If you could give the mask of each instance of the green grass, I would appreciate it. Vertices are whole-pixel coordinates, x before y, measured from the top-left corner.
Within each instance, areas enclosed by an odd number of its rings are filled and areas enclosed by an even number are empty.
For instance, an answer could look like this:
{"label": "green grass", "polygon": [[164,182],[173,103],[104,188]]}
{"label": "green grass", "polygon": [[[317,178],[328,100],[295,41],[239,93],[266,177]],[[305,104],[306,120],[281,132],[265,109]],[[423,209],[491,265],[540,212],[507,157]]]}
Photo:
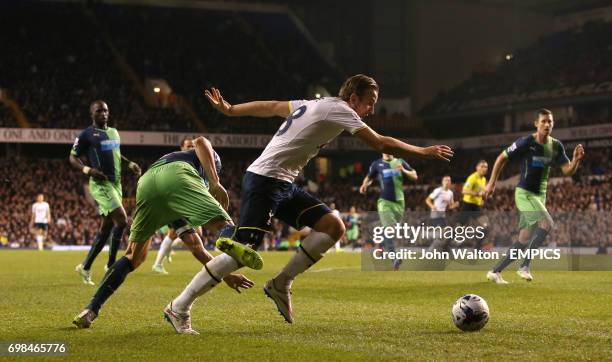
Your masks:
{"label": "green grass", "polygon": [[[180,251],[166,268],[172,273],[167,276],[152,275],[150,270],[155,251],[139,270],[132,273],[103,309],[90,330],[78,330],[71,325],[72,319],[87,303],[96,289],[82,284],[73,269],[85,255],[80,252],[1,251],[0,256],[0,318],[1,322],[0,341],[66,341],[69,346],[69,356],[48,359],[101,360],[284,360],[457,360],[461,359],[566,360],[575,359],[610,360],[612,355],[612,272],[573,272],[535,271],[533,283],[522,282],[512,273],[506,273],[511,285],[499,286],[486,282],[483,271],[429,272],[361,272],[359,254],[328,254],[313,270],[300,277],[294,284],[295,323],[291,326],[285,323],[261,290],[263,283],[281,268],[290,257],[289,253],[264,253],[265,266],[262,271],[245,271],[256,283],[256,287],[239,295],[225,286],[220,286],[196,302],[193,312],[193,326],[201,332],[200,336],[178,336],[162,318],[162,307],[178,294],[200,268],[190,254]],[[492,314],[485,329],[475,333],[460,332],[452,323],[450,313],[452,303],[465,293],[476,293],[487,300]],[[95,282],[99,281],[107,254],[102,252],[93,268]]]}

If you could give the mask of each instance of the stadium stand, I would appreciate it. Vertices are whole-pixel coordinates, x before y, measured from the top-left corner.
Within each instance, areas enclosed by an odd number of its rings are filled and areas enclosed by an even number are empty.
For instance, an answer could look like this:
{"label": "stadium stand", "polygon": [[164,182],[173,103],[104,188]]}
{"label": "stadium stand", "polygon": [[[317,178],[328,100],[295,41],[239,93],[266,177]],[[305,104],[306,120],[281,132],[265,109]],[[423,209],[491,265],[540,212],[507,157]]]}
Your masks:
{"label": "stadium stand", "polygon": [[[0,40],[6,45],[4,57],[0,61],[0,84],[19,104],[33,127],[56,128],[79,128],[88,123],[88,104],[95,99],[106,99],[111,109],[111,122],[121,129],[195,131],[199,129],[188,112],[192,106],[197,116],[204,120],[207,128],[220,132],[240,129],[242,133],[269,133],[279,125],[277,120],[260,120],[256,123],[224,119],[210,109],[203,96],[203,88],[213,86],[220,87],[235,103],[251,99],[280,98],[305,98],[308,85],[328,81],[332,73],[333,84],[338,84],[338,73],[318,55],[287,13],[261,14],[256,13],[132,6],[92,5],[70,3],[52,4],[25,1],[1,3],[0,10],[13,15],[0,24]],[[145,103],[145,79],[164,79],[174,91],[167,107],[161,108]],[[20,126],[3,112],[3,126]],[[33,23],[48,29],[45,33],[36,32]],[[62,27],[52,25],[61,21]],[[209,37],[213,33],[223,36]],[[288,46],[278,47],[278,42]],[[21,22],[26,17],[30,22]]]}
{"label": "stadium stand", "polygon": [[610,40],[612,33],[612,24],[604,22],[590,22],[574,29],[557,32],[544,37],[534,44],[526,48],[516,51],[511,58],[492,69],[485,67],[474,71],[471,77],[456,87],[438,96],[436,100],[424,109],[424,113],[432,111],[446,102],[453,102],[492,96],[541,90],[567,86],[576,86],[588,83],[596,83],[612,80],[612,52]]}
{"label": "stadium stand", "polygon": [[[5,158],[0,160],[0,173],[10,180],[0,191],[0,201],[3,206],[0,214],[0,247],[27,247],[35,245],[29,229],[30,208],[37,193],[44,192],[51,207],[53,222],[49,229],[50,240],[59,245],[75,245],[90,244],[98,227],[99,219],[94,203],[87,198],[87,181],[73,170],[65,159],[22,158],[16,164],[15,160]],[[602,220],[595,229],[587,229],[579,233],[572,232],[571,241],[569,235],[572,226],[579,226],[581,218],[590,217],[589,212],[601,212],[604,216],[612,212],[612,162],[610,156],[612,148],[592,149],[582,167],[595,172],[549,186],[547,202],[548,208],[561,220],[567,219],[568,223],[559,223],[560,228],[557,232],[564,236],[557,239],[558,245],[569,245],[596,246],[593,236],[605,229],[612,220]],[[358,193],[358,187],[367,170],[343,179],[338,177],[318,184],[315,195],[328,204],[335,203],[341,212],[347,212],[351,206],[357,206],[360,212],[376,211],[377,188],[372,186],[365,196]],[[498,244],[507,244],[514,235],[516,226],[513,188],[498,189],[494,201],[484,204],[487,210],[515,216],[505,219],[506,229],[500,226],[490,238]],[[240,176],[249,164],[248,160],[224,157],[221,177],[230,195],[229,213],[235,220],[239,219]],[[427,209],[424,200],[440,180],[431,179],[427,182],[421,180],[416,184],[405,184],[407,211],[427,216]],[[133,213],[136,179],[128,171],[123,173],[124,202],[128,216]],[[457,159],[458,164],[471,166],[462,169],[467,171],[454,179],[456,200],[460,200],[460,186],[478,158],[466,157]],[[268,242],[269,247],[274,248],[290,233],[284,224],[275,221],[274,228],[275,232]],[[436,175],[444,175],[445,166],[441,164],[431,164],[421,169],[415,166],[419,171],[429,169]],[[155,160],[135,158],[145,167]],[[214,241],[207,236],[205,241],[209,246]],[[303,179],[299,182],[306,187],[308,183]],[[40,184],[33,180],[44,180]]]}

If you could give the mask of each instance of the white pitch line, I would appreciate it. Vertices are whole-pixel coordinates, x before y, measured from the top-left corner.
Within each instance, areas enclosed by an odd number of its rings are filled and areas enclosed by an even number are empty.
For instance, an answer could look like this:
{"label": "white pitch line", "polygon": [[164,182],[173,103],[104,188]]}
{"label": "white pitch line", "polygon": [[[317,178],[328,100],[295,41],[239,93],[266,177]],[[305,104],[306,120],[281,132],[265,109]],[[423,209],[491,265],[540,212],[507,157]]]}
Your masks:
{"label": "white pitch line", "polygon": [[358,267],[345,267],[333,268],[329,267],[331,268],[323,268],[319,269],[311,270],[312,273],[326,272],[340,270],[346,270],[357,269],[361,269]]}

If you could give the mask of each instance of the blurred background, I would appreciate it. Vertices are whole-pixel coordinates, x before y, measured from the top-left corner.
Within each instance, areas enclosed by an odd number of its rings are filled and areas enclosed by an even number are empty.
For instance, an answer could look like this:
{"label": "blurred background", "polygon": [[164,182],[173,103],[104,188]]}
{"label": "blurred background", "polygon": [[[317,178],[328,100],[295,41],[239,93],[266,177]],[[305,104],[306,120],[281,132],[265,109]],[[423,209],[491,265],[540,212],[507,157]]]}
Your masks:
{"label": "blurred background", "polygon": [[[346,76],[362,72],[376,78],[381,89],[375,115],[365,121],[376,131],[421,145],[444,142],[457,150],[451,164],[406,160],[419,173],[418,183],[405,183],[407,211],[426,211],[425,198],[447,173],[453,178],[456,201],[460,199],[461,186],[480,158],[488,160],[490,167],[501,150],[521,136],[532,132],[536,109],[551,108],[556,122],[553,136],[564,142],[569,156],[578,142],[586,147],[586,158],[574,178],[565,178],[555,169],[548,191],[548,208],[553,212],[595,212],[602,221],[581,231],[579,239],[569,235],[583,218],[569,218],[556,240],[557,244],[587,247],[612,246],[610,213],[612,206],[612,1],[533,0],[327,1],[190,1],[186,0],[30,1],[0,1],[0,248],[28,248],[36,246],[30,229],[31,207],[38,193],[44,193],[51,207],[50,245],[89,245],[95,236],[100,220],[84,176],[69,166],[68,156],[76,134],[91,124],[88,107],[94,99],[106,100],[110,109],[110,125],[120,130],[122,153],[145,168],[164,154],[176,150],[183,136],[207,135],[224,161],[220,178],[231,194],[230,213],[237,222],[241,176],[281,124],[281,119],[226,118],[213,110],[202,94],[205,87],[219,87],[228,101],[308,99],[335,95]],[[372,161],[381,157],[345,133],[308,164],[298,183],[328,204],[334,203],[350,227],[349,207],[365,212],[376,210],[376,186],[364,196],[357,191]],[[515,212],[513,192],[519,165],[506,167],[502,179],[510,179],[484,207],[489,210]],[[291,247],[301,236],[278,221],[265,246],[270,249]],[[129,216],[133,212],[136,179],[127,171],[123,176],[124,204]],[[494,246],[508,245],[517,231],[511,226],[491,239]],[[344,241],[345,248],[359,248],[368,243],[367,232],[353,244]]]}

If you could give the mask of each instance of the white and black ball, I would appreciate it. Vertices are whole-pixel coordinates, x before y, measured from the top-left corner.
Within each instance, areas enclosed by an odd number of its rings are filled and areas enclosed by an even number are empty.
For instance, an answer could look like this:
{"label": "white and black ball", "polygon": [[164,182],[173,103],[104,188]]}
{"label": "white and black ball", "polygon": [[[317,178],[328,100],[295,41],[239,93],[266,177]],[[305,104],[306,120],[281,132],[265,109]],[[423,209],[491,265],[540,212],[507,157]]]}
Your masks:
{"label": "white and black ball", "polygon": [[487,302],[479,296],[474,294],[467,294],[457,300],[452,307],[452,318],[455,325],[460,329],[464,331],[477,331],[483,328],[487,323],[489,319],[489,308]]}

